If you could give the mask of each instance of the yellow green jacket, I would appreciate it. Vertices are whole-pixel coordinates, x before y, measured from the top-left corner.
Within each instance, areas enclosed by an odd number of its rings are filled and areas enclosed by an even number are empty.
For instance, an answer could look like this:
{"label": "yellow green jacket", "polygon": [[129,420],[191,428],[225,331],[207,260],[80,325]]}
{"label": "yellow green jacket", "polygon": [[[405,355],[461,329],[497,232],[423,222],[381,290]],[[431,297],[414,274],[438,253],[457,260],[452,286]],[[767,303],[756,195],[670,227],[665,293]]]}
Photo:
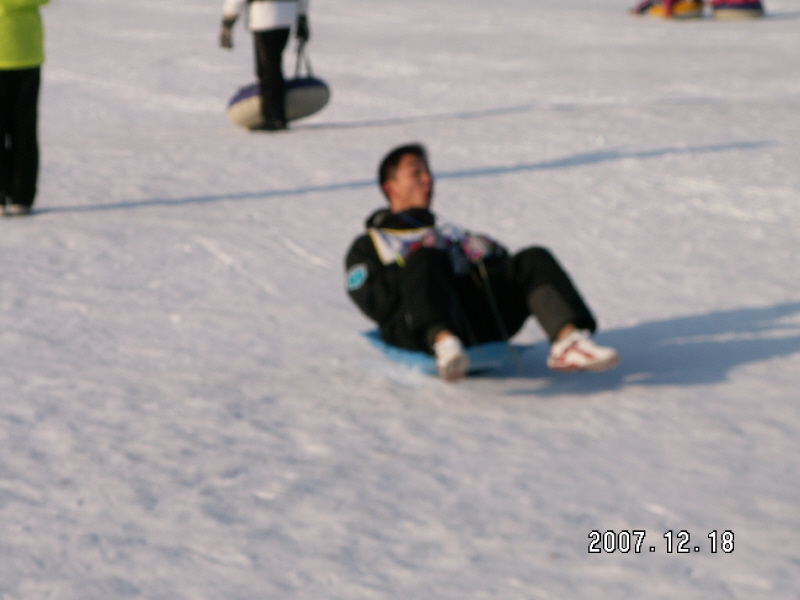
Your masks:
{"label": "yellow green jacket", "polygon": [[42,20],[38,10],[39,6],[47,4],[50,0],[0,0],[0,69],[6,70],[35,67],[44,63],[44,44]]}

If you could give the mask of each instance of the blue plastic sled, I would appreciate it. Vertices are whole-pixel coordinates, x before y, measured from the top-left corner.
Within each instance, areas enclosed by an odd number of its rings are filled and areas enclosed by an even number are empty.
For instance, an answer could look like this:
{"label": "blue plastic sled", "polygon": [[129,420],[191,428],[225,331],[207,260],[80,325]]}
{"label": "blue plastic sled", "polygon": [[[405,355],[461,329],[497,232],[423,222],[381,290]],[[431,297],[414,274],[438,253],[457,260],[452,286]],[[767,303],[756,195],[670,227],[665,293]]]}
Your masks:
{"label": "blue plastic sled", "polygon": [[[383,352],[387,358],[413,369],[429,375],[438,375],[434,357],[422,351],[414,351],[401,348],[386,343],[382,338],[378,330],[370,330],[362,334],[374,346]],[[499,341],[481,344],[465,348],[470,358],[470,374],[499,369],[513,361],[512,351],[508,344]]]}

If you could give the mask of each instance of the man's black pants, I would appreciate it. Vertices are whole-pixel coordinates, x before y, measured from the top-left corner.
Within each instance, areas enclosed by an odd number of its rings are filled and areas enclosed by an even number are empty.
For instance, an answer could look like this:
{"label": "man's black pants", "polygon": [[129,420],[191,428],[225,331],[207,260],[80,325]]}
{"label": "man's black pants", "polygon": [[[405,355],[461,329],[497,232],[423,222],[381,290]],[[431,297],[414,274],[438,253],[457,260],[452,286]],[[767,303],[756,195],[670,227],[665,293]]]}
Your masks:
{"label": "man's black pants", "polygon": [[595,319],[566,273],[548,250],[540,247],[531,247],[512,256],[494,260],[483,269],[474,266],[467,275],[456,275],[447,253],[426,247],[413,252],[402,269],[401,304],[395,317],[381,327],[382,336],[388,343],[410,349],[430,351],[436,334],[445,329],[455,333],[466,346],[492,341],[506,340],[518,332],[530,315],[535,317],[552,342],[563,327],[569,324],[581,329],[596,330]]}
{"label": "man's black pants", "polygon": [[282,53],[288,42],[290,31],[289,27],[271,30],[253,32],[257,75],[259,80],[260,92],[262,103],[262,114],[267,125],[285,124],[285,83],[282,66]]}
{"label": "man's black pants", "polygon": [[0,70],[0,204],[21,204],[29,207],[33,204],[36,193],[39,162],[39,154],[37,128],[38,114],[38,102],[40,83],[40,67],[26,69],[12,70]]}

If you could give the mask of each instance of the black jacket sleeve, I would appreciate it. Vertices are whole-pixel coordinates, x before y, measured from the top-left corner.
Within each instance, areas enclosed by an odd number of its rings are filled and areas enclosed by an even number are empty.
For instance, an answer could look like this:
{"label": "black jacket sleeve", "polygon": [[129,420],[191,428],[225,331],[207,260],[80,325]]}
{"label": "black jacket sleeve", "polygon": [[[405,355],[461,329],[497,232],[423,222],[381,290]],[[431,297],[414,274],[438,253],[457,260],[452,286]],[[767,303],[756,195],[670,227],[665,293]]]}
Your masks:
{"label": "black jacket sleeve", "polygon": [[400,301],[399,280],[399,266],[395,264],[389,265],[383,265],[379,258],[369,235],[362,235],[353,242],[346,257],[345,266],[347,274],[347,282],[348,294],[365,315],[374,321],[380,326],[389,320],[397,309]]}

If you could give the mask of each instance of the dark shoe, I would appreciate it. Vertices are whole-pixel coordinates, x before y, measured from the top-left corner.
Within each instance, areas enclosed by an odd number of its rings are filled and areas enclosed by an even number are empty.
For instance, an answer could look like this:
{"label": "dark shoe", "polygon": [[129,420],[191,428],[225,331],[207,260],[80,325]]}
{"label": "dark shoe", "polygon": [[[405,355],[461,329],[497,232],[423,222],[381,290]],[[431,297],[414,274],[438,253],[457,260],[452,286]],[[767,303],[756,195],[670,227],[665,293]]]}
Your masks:
{"label": "dark shoe", "polygon": [[31,207],[27,205],[19,204],[10,204],[3,207],[3,215],[11,217],[14,216],[25,216],[31,214]]}
{"label": "dark shoe", "polygon": [[279,120],[275,119],[258,125],[250,128],[251,131],[279,131],[287,129],[287,125],[286,121]]}
{"label": "dark shoe", "polygon": [[764,16],[764,9],[761,0],[711,0],[713,18],[729,20],[758,18]]}

